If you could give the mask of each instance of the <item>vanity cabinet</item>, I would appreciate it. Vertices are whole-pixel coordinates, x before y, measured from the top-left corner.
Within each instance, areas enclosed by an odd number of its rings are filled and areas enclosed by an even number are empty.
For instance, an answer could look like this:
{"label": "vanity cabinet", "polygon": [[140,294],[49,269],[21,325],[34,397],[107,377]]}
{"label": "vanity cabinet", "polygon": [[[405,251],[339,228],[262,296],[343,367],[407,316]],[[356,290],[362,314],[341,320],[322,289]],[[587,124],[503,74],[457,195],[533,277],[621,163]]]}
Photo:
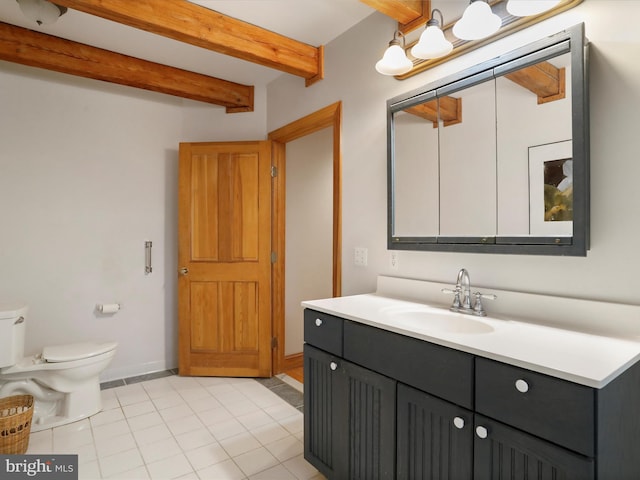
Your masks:
{"label": "vanity cabinet", "polygon": [[640,442],[640,364],[632,365],[603,388],[593,388],[324,313],[308,309],[305,313],[305,458],[330,479],[382,479],[413,480],[422,479],[491,480],[496,479],[637,480],[640,476],[640,456],[636,450]]}
{"label": "vanity cabinet", "polygon": [[305,312],[305,332],[309,331],[307,323],[313,326],[310,334],[305,333],[304,360],[305,392],[305,458],[328,478],[343,479],[386,480],[395,478],[396,381],[341,358],[337,350],[333,354],[310,345],[309,338],[321,347],[336,348],[334,329],[341,330],[342,319],[314,312],[311,319]]}

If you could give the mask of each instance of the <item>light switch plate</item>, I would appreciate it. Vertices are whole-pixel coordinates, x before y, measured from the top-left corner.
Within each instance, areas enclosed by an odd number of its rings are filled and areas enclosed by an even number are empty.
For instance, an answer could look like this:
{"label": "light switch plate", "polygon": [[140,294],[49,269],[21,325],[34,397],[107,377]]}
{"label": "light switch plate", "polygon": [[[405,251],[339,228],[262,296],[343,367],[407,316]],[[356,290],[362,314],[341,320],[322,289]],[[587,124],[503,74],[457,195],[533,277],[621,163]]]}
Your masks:
{"label": "light switch plate", "polygon": [[367,266],[367,261],[368,249],[364,247],[355,247],[354,254],[354,265],[359,266]]}

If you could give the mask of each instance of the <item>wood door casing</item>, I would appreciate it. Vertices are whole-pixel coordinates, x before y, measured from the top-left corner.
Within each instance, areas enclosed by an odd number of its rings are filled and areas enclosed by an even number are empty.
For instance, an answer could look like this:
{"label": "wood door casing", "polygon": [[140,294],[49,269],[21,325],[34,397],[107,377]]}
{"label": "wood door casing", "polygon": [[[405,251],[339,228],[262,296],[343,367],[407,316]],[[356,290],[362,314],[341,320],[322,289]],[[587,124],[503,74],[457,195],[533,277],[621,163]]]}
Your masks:
{"label": "wood door casing", "polygon": [[285,356],[285,301],[284,297],[285,287],[285,260],[286,158],[286,143],[327,128],[331,128],[333,133],[333,233],[333,268],[332,289],[334,298],[340,296],[342,289],[342,173],[341,134],[342,102],[338,101],[269,133],[268,138],[273,141],[273,163],[277,167],[278,175],[274,180],[273,191],[273,223],[272,242],[274,250],[278,253],[278,260],[273,267],[273,321],[274,335],[278,340],[274,349],[274,373],[280,373],[292,368],[298,368],[302,363],[302,354]]}
{"label": "wood door casing", "polygon": [[215,376],[271,376],[271,320],[271,141],[262,142],[180,143],[179,188],[179,269],[187,269],[188,273],[179,275],[179,374],[184,375]]}

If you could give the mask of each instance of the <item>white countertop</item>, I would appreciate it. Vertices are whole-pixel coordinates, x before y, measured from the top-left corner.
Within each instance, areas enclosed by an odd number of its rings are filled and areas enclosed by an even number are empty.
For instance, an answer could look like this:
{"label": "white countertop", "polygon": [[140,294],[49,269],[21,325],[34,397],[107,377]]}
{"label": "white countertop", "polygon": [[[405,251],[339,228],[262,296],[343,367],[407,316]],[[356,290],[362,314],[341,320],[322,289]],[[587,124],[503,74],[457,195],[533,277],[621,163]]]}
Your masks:
{"label": "white countertop", "polygon": [[[499,317],[478,317],[449,312],[447,306],[430,304],[436,307],[441,307],[442,315],[436,314],[444,328],[423,328],[418,321],[418,327],[407,326],[403,320],[414,313],[429,309],[428,305],[419,302],[394,298],[376,293],[301,302],[302,306],[357,322],[495,360],[595,388],[602,388],[610,382],[640,358],[640,339],[634,337],[624,338],[620,336],[599,334],[524,321],[511,320],[503,314]],[[452,322],[478,322],[479,328],[461,331],[446,328],[447,317]]]}

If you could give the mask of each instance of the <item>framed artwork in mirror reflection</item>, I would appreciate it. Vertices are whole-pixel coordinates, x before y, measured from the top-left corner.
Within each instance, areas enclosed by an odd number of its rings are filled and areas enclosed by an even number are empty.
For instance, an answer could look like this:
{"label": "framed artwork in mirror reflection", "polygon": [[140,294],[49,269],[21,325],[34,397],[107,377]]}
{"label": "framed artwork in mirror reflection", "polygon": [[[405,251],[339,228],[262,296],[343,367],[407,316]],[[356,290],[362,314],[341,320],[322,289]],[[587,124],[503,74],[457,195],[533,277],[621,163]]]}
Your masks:
{"label": "framed artwork in mirror reflection", "polygon": [[571,139],[552,143],[529,147],[528,159],[529,163],[530,226],[530,234],[544,236],[573,236],[573,174],[572,143]]}

